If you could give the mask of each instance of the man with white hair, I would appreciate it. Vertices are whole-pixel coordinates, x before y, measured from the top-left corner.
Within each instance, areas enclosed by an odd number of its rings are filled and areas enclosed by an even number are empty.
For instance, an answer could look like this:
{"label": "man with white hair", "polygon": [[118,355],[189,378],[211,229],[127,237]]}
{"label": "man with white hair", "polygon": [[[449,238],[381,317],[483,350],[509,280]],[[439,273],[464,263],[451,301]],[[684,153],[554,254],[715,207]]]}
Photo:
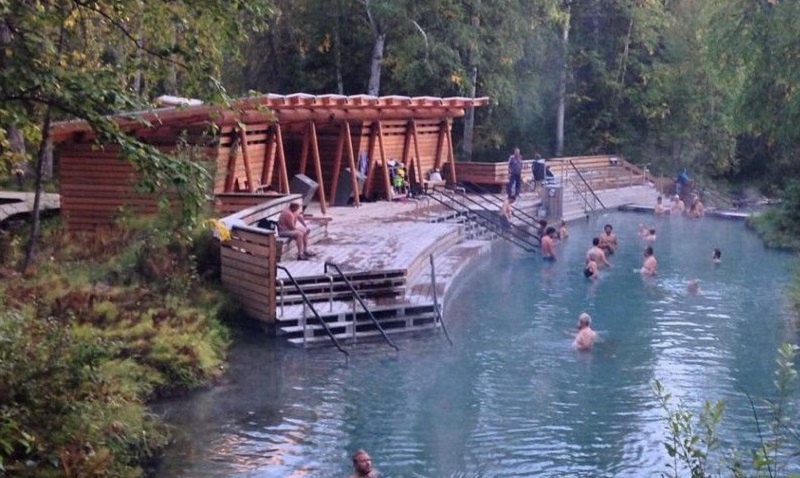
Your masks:
{"label": "man with white hair", "polygon": [[585,351],[590,350],[598,334],[591,329],[591,317],[588,313],[584,312],[580,314],[578,321],[578,331],[572,345],[576,350]]}

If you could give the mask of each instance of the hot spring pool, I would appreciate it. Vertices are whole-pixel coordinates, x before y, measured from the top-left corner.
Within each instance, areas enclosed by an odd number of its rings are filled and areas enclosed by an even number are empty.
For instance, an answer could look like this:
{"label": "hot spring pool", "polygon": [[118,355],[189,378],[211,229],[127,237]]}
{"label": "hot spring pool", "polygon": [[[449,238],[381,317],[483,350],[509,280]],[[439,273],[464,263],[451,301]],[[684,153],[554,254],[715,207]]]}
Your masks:
{"label": "hot spring pool", "polygon": [[[797,343],[797,333],[785,301],[785,288],[791,276],[795,255],[769,250],[741,222],[716,219],[657,218],[638,213],[613,213],[570,225],[570,238],[557,246],[558,261],[550,265],[503,244],[462,279],[448,299],[445,315],[455,346],[449,346],[442,335],[398,340],[399,354],[382,344],[366,345],[348,362],[333,348],[306,351],[282,345],[278,340],[252,336],[238,340],[232,351],[230,368],[220,386],[159,407],[173,426],[176,439],[157,470],[160,477],[344,477],[351,471],[350,455],[356,448],[367,448],[378,470],[390,477],[657,476],[666,469],[665,424],[652,387],[657,378],[693,412],[706,400],[724,399],[728,405],[719,432],[727,442],[745,452],[756,445],[756,428],[745,392],[754,397],[774,396],[773,377],[777,347],[783,342]],[[583,255],[605,223],[612,223],[621,247],[599,281],[592,283],[582,276]],[[641,265],[643,244],[635,233],[640,222],[656,227],[659,273],[655,279],[644,279],[631,271]],[[587,310],[604,341],[587,354],[573,351],[566,330],[574,331],[577,315]],[[688,295],[685,285],[690,278],[700,279],[700,295]],[[711,264],[711,249],[722,249],[722,264]],[[800,463],[789,468],[800,473]]]}

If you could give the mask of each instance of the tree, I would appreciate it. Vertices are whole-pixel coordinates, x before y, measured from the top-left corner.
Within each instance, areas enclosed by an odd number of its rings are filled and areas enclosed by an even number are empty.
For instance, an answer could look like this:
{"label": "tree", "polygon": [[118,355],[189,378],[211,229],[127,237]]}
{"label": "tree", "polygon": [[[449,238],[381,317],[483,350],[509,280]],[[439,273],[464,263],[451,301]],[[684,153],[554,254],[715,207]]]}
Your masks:
{"label": "tree", "polygon": [[[98,143],[117,143],[125,156],[144,176],[142,186],[153,193],[174,187],[190,219],[206,197],[201,179],[206,172],[198,164],[169,157],[122,133],[109,115],[113,113],[148,107],[147,98],[164,90],[167,78],[174,72],[184,94],[220,101],[227,97],[218,80],[223,57],[234,54],[245,30],[259,27],[269,10],[268,0],[230,2],[218,0],[140,2],[136,0],[97,1],[65,0],[46,2],[35,0],[0,0],[0,21],[8,31],[3,52],[4,67],[0,73],[0,125],[11,125],[30,132],[25,140],[36,145],[35,169],[36,193],[34,218],[23,267],[28,268],[34,261],[39,224],[38,206],[42,188],[42,173],[50,139],[50,126],[53,121],[71,118],[86,120],[94,129]],[[139,85],[137,90],[130,90],[133,83]]]}

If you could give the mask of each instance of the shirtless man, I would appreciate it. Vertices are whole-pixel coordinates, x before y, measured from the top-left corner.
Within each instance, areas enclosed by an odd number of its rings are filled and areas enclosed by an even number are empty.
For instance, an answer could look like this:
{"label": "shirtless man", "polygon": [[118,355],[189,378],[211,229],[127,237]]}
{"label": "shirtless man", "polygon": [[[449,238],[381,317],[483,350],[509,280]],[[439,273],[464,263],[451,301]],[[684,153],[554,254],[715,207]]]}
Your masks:
{"label": "shirtless man", "polygon": [[590,350],[598,335],[591,328],[591,316],[585,312],[580,314],[578,321],[578,331],[572,343],[573,348],[580,351],[586,351]]}
{"label": "shirtless man", "polygon": [[593,246],[587,251],[586,256],[586,263],[588,264],[590,260],[595,262],[599,266],[611,266],[605,255],[604,251],[599,246],[600,240],[596,236],[593,240]]}
{"label": "shirtless man", "polygon": [[659,215],[668,214],[669,210],[665,208],[664,207],[662,203],[663,199],[662,196],[658,196],[657,199],[656,204],[654,208],[654,213],[655,215]]}
{"label": "shirtless man", "polygon": [[700,218],[704,216],[704,206],[702,202],[699,197],[695,196],[689,212],[690,217],[696,218]]}
{"label": "shirtless man", "polygon": [[685,210],[685,203],[681,200],[679,195],[675,194],[673,197],[671,202],[671,206],[670,210],[671,214],[678,215],[683,214]]}
{"label": "shirtless man", "polygon": [[280,213],[277,224],[279,237],[286,237],[292,239],[296,242],[298,253],[297,260],[305,260],[316,255],[308,250],[308,243],[309,229],[302,216],[300,204],[293,202]]}
{"label": "shirtless man", "polygon": [[617,239],[616,235],[612,231],[614,230],[610,224],[606,224],[604,227],[604,232],[599,237],[599,247],[604,250],[606,255],[610,255],[614,254],[617,248]]}
{"label": "shirtless man", "polygon": [[348,478],[379,478],[379,472],[372,467],[371,457],[369,455],[365,450],[359,448],[353,455],[352,459],[354,471]]}
{"label": "shirtless man", "polygon": [[638,272],[643,275],[654,276],[656,273],[657,263],[652,246],[647,246],[644,252],[644,259],[642,267],[640,268]]}
{"label": "shirtless man", "polygon": [[554,227],[551,226],[546,229],[544,236],[541,239],[540,247],[541,251],[542,258],[547,261],[555,261],[556,259],[554,253],[554,238],[556,231]]}

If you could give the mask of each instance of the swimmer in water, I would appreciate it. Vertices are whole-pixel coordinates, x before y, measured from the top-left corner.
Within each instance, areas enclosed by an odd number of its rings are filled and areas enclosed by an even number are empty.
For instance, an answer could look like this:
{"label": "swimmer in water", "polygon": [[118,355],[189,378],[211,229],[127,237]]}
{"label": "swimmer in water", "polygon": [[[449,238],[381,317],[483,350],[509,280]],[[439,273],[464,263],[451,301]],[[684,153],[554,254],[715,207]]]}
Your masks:
{"label": "swimmer in water", "polygon": [[721,250],[718,248],[714,248],[712,252],[712,262],[715,263],[720,263],[721,261]]}
{"label": "swimmer in water", "polygon": [[555,261],[556,259],[554,253],[554,238],[556,231],[554,227],[550,226],[545,231],[544,237],[542,235],[540,246],[541,254],[543,259],[549,261]]}
{"label": "swimmer in water", "polygon": [[687,292],[691,295],[697,295],[699,292],[699,280],[697,279],[692,279],[688,281],[687,286]]}
{"label": "swimmer in water", "polygon": [[586,263],[584,270],[584,276],[589,279],[595,279],[599,278],[599,272],[597,264],[593,259],[589,259]]}
{"label": "swimmer in water", "polygon": [[563,220],[561,220],[559,226],[558,233],[558,237],[560,240],[564,240],[569,236],[568,231],[566,226],[566,222]]}
{"label": "swimmer in water", "polygon": [[607,257],[615,253],[617,248],[617,239],[616,235],[612,232],[614,228],[609,224],[604,225],[604,232],[600,234],[599,239],[599,246],[605,253]]}
{"label": "swimmer in water", "polygon": [[573,348],[580,351],[586,351],[590,350],[594,342],[597,338],[596,332],[591,329],[591,317],[588,313],[582,312],[578,319],[578,330],[572,344]]}
{"label": "swimmer in water", "polygon": [[599,266],[611,266],[610,262],[607,259],[604,251],[599,247],[600,241],[599,237],[595,237],[592,243],[592,247],[587,251],[586,256],[586,260],[587,264],[591,259]]}
{"label": "swimmer in water", "polygon": [[642,267],[637,271],[643,275],[655,276],[657,267],[657,263],[652,246],[647,246],[644,252],[644,259]]}

